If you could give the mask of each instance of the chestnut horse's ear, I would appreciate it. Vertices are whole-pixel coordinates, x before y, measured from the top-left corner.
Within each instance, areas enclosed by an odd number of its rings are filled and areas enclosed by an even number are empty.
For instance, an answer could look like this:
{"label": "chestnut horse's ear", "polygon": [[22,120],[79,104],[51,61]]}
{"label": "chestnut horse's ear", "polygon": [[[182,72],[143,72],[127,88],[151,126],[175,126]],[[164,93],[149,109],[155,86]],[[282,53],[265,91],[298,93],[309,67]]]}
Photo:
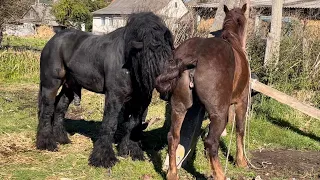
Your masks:
{"label": "chestnut horse's ear", "polygon": [[227,13],[229,12],[229,10],[227,6],[225,4],[224,7],[224,12]]}
{"label": "chestnut horse's ear", "polygon": [[243,13],[245,13],[247,9],[247,4],[245,3],[242,7],[242,9],[241,9]]}

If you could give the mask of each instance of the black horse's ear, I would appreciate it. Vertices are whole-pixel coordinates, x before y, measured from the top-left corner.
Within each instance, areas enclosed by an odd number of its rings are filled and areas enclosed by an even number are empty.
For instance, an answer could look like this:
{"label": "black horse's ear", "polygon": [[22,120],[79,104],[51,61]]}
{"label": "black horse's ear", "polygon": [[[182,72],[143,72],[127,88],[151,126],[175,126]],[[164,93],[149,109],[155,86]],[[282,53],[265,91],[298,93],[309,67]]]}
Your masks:
{"label": "black horse's ear", "polygon": [[229,10],[227,6],[225,4],[224,7],[224,12],[227,13],[229,12]]}
{"label": "black horse's ear", "polygon": [[242,9],[241,9],[243,13],[245,13],[247,9],[247,4],[245,3],[242,7]]}
{"label": "black horse's ear", "polygon": [[136,49],[142,49],[143,47],[143,43],[141,42],[136,41],[132,41],[131,44],[132,47]]}

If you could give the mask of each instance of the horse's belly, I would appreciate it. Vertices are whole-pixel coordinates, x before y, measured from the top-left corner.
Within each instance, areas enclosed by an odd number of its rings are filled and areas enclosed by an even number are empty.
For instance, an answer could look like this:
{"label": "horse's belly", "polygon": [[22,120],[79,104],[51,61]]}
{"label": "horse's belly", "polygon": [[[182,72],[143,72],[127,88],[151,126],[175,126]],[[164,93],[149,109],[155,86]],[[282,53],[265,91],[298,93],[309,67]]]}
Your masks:
{"label": "horse's belly", "polygon": [[92,91],[98,93],[104,93],[104,80],[103,76],[100,76],[96,74],[83,74],[79,75],[75,74],[73,76],[77,83],[87,90]]}

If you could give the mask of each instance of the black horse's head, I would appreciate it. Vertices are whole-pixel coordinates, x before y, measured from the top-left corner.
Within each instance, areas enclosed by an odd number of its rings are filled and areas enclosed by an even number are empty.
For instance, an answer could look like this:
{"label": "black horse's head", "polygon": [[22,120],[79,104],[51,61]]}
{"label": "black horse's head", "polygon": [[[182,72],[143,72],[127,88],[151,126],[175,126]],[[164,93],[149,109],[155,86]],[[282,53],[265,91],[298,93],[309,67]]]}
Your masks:
{"label": "black horse's head", "polygon": [[124,67],[130,70],[136,81],[136,85],[139,86],[142,91],[151,93],[154,88],[155,82],[156,77],[161,73],[164,68],[164,64],[170,57],[172,53],[173,47],[173,38],[171,33],[161,18],[150,12],[143,12],[141,13],[133,14],[129,17],[125,30],[124,38],[125,42],[125,63]]}

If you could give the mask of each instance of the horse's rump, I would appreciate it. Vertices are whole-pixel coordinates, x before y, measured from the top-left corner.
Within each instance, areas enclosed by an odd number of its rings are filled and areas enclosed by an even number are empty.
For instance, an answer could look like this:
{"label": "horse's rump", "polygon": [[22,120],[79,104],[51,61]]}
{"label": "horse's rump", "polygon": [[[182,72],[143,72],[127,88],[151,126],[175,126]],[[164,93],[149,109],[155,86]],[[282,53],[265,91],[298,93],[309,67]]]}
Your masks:
{"label": "horse's rump", "polygon": [[224,40],[220,38],[191,38],[181,44],[175,51],[173,60],[171,60],[165,72],[158,76],[157,81],[156,87],[158,91],[162,94],[170,94],[173,90],[182,72],[187,69],[191,69],[196,68],[199,61],[206,61],[207,67],[211,67],[210,71],[215,71],[215,67],[221,69],[221,67],[217,67],[225,63],[225,61],[229,60],[229,64],[222,68],[229,69],[227,68],[234,67],[234,58],[232,49],[231,45]]}

